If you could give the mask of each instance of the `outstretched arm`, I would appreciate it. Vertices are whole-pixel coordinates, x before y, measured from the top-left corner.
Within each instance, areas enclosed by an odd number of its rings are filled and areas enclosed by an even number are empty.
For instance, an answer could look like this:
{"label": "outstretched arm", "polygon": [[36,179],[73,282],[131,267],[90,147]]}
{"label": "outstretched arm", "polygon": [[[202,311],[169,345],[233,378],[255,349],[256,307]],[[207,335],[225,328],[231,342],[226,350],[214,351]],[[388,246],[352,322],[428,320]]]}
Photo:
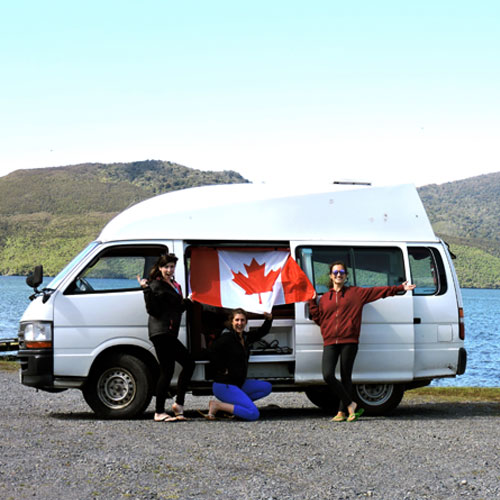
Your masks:
{"label": "outstretched arm", "polygon": [[360,291],[363,297],[363,302],[366,304],[374,301],[380,299],[393,296],[399,292],[411,290],[415,289],[415,285],[408,284],[408,280],[400,285],[394,286],[381,286],[365,288],[361,288]]}

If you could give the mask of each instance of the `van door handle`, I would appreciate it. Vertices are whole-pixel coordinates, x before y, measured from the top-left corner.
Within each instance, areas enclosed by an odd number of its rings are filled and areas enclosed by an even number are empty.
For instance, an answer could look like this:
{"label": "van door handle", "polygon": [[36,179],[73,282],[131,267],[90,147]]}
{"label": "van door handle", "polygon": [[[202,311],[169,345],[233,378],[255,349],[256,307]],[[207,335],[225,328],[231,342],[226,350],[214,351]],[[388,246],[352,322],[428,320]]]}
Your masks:
{"label": "van door handle", "polygon": [[421,324],[421,318],[414,318],[413,321],[414,324]]}

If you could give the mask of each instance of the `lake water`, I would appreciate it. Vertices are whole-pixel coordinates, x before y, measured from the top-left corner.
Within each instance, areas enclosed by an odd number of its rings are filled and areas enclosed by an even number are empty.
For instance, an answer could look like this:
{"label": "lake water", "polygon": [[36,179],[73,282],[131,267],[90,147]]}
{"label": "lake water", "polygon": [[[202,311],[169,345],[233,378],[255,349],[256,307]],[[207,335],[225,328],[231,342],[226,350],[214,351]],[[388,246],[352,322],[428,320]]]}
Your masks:
{"label": "lake water", "polygon": [[[462,289],[465,313],[465,330],[466,336],[465,345],[468,355],[467,369],[465,374],[453,379],[440,379],[433,382],[434,386],[500,387],[500,290],[488,290]],[[18,322],[23,312],[29,303],[29,296],[33,290],[26,285],[24,277],[18,277],[0,276],[0,338],[13,338],[17,337]]]}

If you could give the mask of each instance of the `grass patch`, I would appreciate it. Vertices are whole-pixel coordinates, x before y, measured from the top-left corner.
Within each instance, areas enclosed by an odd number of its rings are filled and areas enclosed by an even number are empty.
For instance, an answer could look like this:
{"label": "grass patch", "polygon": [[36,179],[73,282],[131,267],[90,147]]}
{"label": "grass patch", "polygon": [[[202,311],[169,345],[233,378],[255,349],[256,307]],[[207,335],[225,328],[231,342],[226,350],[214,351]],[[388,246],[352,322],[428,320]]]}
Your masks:
{"label": "grass patch", "polygon": [[0,360],[0,370],[7,371],[15,371],[19,370],[19,365],[18,361]]}
{"label": "grass patch", "polygon": [[464,403],[471,402],[493,402],[500,403],[500,388],[493,388],[489,387],[485,388],[477,387],[426,387],[412,390],[405,391],[404,401],[449,402],[460,402]]}

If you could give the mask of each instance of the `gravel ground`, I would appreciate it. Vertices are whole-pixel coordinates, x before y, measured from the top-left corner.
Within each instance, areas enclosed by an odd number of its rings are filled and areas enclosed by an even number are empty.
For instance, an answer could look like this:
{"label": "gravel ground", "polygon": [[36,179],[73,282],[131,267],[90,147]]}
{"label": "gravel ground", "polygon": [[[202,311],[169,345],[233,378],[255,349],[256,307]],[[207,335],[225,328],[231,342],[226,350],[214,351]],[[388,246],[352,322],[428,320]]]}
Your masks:
{"label": "gravel ground", "polygon": [[500,430],[500,408],[492,403],[424,403],[406,398],[391,417],[363,417],[356,423],[333,423],[301,393],[273,394],[261,402],[262,420],[252,422],[222,420],[207,422],[196,414],[195,409],[207,409],[208,397],[187,397],[188,421],[183,423],[156,423],[152,421],[153,405],[140,420],[109,421],[97,420],[86,405],[80,392],[72,389],[58,394],[39,392],[19,384],[17,372],[0,371],[1,396],[0,499],[236,499],[275,500],[298,499],[430,499],[481,498],[486,500],[500,498],[499,440]]}

